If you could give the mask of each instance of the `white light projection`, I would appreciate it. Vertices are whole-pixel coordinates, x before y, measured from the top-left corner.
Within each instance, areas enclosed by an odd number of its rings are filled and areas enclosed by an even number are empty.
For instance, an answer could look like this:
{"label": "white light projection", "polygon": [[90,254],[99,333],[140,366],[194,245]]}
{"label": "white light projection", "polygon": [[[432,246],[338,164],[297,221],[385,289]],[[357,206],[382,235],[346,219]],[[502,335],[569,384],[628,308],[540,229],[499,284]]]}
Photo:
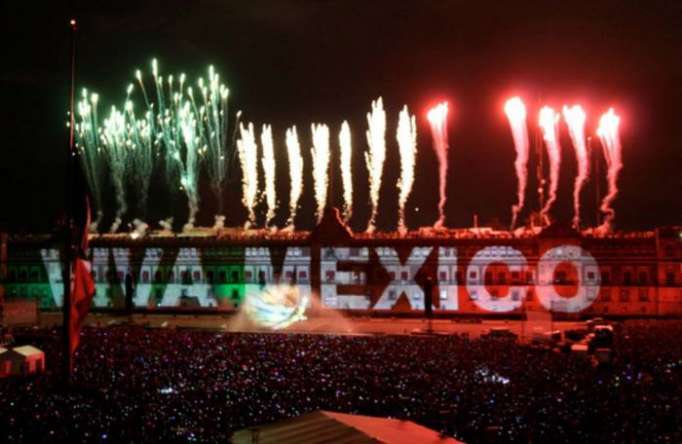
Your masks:
{"label": "white light projection", "polygon": [[323,306],[330,308],[345,309],[370,309],[370,300],[367,294],[351,294],[347,293],[339,294],[337,285],[357,285],[366,286],[366,274],[360,270],[350,271],[342,271],[338,269],[338,262],[361,264],[367,264],[369,259],[369,249],[365,247],[360,248],[336,247],[322,247],[320,255],[320,277],[321,281],[320,288],[321,299]]}
{"label": "white light projection", "polygon": [[[580,312],[593,304],[599,293],[601,278],[600,270],[596,261],[590,253],[578,246],[564,245],[547,250],[542,256],[538,263],[539,273],[539,285],[536,285],[538,300],[542,306],[553,312],[574,313]],[[567,263],[575,268],[578,280],[575,284],[577,292],[571,297],[562,297],[556,291],[554,284],[554,276],[556,268],[563,263]],[[587,276],[592,276],[592,279],[586,279]]]}
{"label": "white light projection", "polygon": [[378,309],[391,309],[398,301],[401,293],[405,294],[412,310],[424,310],[424,293],[422,288],[415,282],[415,277],[420,268],[424,265],[428,256],[432,250],[432,247],[414,247],[405,262],[401,262],[397,252],[393,247],[379,247],[376,251],[382,266],[394,276],[390,283],[384,290],[381,296],[373,308]]}
{"label": "white light projection", "polygon": [[494,263],[500,263],[506,265],[511,273],[518,272],[521,276],[527,267],[527,261],[523,254],[518,250],[512,247],[487,247],[478,251],[472,259],[467,269],[467,290],[472,300],[478,307],[490,312],[509,312],[521,307],[526,297],[528,289],[526,285],[509,285],[507,296],[494,297],[487,289],[483,278],[488,267]]}

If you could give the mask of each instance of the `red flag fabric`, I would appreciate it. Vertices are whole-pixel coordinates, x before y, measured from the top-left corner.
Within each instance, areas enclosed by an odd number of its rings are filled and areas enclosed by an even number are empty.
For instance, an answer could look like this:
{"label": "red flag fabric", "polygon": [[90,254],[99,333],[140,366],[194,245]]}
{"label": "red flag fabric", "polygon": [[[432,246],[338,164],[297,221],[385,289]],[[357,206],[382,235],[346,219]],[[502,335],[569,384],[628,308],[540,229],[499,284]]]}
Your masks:
{"label": "red flag fabric", "polygon": [[89,311],[95,291],[95,285],[91,275],[91,264],[87,261],[78,257],[74,262],[72,290],[72,297],[70,323],[70,351],[73,355],[79,345],[80,333],[83,322]]}
{"label": "red flag fabric", "polygon": [[83,258],[87,256],[89,239],[90,211],[89,199],[86,192],[81,194],[83,202],[80,209],[82,214],[77,217],[75,228],[78,232],[74,234],[78,240],[76,251],[76,256],[72,264],[72,271],[73,275],[71,289],[70,322],[70,351],[72,355],[76,350],[79,344],[80,332],[83,322],[89,311],[96,290],[94,281],[91,274],[91,263]]}

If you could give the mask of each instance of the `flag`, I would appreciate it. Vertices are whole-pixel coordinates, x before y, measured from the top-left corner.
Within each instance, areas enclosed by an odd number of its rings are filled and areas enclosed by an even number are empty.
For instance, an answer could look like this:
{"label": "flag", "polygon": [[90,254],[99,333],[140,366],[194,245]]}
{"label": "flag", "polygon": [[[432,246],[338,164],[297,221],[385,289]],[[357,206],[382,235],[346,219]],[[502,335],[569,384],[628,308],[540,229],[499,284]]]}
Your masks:
{"label": "flag", "polygon": [[91,271],[92,267],[90,262],[86,259],[88,252],[89,228],[91,220],[91,213],[87,186],[80,162],[74,162],[74,181],[73,185],[74,219],[72,239],[74,243],[72,250],[71,271],[72,275],[70,293],[71,300],[69,322],[69,340],[70,352],[73,356],[79,344],[80,332],[83,322],[89,311],[95,291],[95,286]]}

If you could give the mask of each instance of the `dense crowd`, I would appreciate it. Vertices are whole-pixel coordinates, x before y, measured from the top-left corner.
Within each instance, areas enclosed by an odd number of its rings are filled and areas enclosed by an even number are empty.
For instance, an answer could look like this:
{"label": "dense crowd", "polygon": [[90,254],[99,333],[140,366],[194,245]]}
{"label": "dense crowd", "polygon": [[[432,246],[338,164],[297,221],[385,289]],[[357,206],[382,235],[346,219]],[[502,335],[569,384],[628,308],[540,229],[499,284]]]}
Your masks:
{"label": "dense crowd", "polygon": [[[594,366],[590,360],[568,353],[519,345],[504,341],[458,337],[289,335],[283,334],[241,334],[134,327],[87,328],[83,333],[72,387],[65,386],[54,373],[25,380],[0,380],[0,429],[5,442],[225,442],[234,430],[320,409],[409,419],[468,442],[682,442],[682,322],[662,322],[627,326],[616,336],[615,359],[610,366]],[[59,363],[60,344],[58,330],[35,330],[15,333],[18,342],[29,341],[46,350],[49,368]]]}

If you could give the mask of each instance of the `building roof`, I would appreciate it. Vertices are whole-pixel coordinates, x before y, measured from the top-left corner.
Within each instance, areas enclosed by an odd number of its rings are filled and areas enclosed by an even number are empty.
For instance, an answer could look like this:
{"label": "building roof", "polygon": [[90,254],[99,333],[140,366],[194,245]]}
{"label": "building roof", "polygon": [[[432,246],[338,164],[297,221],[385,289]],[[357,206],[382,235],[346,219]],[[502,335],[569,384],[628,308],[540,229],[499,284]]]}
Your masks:
{"label": "building roof", "polygon": [[282,444],[295,443],[300,444],[335,443],[358,444],[371,443],[420,444],[456,444],[460,442],[450,437],[443,437],[439,433],[410,421],[339,413],[320,410],[294,418],[279,421],[261,426],[252,427],[235,432],[231,438],[231,442],[237,444]]}
{"label": "building roof", "polygon": [[24,357],[28,357],[38,355],[44,355],[43,351],[37,348],[30,345],[24,345],[26,346],[15,347],[11,350],[13,351],[24,356]]}

